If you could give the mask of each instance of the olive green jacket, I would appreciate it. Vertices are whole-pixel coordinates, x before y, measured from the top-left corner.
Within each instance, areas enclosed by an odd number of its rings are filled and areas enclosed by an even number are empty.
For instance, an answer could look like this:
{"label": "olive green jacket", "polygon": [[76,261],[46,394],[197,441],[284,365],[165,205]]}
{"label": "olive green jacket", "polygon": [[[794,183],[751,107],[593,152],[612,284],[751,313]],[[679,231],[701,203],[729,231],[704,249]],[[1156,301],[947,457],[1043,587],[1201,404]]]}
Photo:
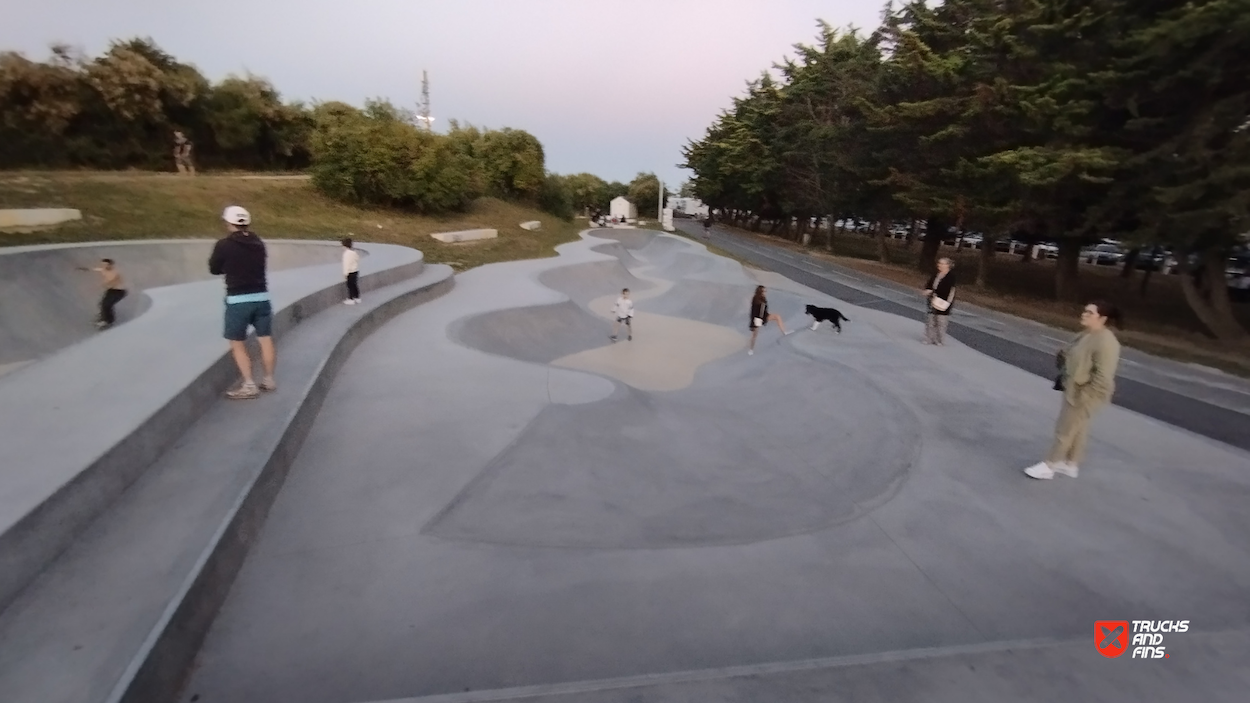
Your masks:
{"label": "olive green jacket", "polygon": [[1081,407],[1097,407],[1110,402],[1115,390],[1115,376],[1120,359],[1121,345],[1113,332],[1109,328],[1093,332],[1083,332],[1077,335],[1062,353],[1062,381],[1065,400],[1071,405]]}

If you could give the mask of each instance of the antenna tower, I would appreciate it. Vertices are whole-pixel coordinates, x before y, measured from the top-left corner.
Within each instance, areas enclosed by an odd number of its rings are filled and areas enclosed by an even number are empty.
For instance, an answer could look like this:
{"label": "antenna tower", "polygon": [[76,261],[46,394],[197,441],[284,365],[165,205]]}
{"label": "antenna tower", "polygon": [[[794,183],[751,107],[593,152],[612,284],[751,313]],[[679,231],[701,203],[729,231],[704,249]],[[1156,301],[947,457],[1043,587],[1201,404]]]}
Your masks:
{"label": "antenna tower", "polygon": [[423,69],[422,76],[422,84],[421,99],[418,108],[418,119],[427,131],[431,131],[433,118],[430,115],[429,81],[427,72]]}

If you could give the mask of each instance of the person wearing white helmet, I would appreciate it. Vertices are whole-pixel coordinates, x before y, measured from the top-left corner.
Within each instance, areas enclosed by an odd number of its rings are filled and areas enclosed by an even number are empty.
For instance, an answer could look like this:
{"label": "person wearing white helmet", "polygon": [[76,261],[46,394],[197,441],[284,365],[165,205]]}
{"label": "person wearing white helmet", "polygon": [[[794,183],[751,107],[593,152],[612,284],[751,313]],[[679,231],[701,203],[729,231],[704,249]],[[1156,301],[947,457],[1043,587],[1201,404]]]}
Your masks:
{"label": "person wearing white helmet", "polygon": [[[276,389],[274,374],[276,363],[276,352],[272,339],[272,310],[266,279],[267,256],[264,242],[250,230],[251,219],[247,209],[231,205],[224,210],[223,217],[229,230],[228,236],[216,242],[209,261],[211,275],[224,275],[226,290],[224,321],[224,336],[229,342],[232,355],[241,375],[242,382],[238,388],[228,391],[227,397],[233,399],[250,399],[258,397],[261,391],[272,391]],[[259,385],[254,382],[252,364],[245,342],[249,326],[254,329],[260,346],[265,376]]]}

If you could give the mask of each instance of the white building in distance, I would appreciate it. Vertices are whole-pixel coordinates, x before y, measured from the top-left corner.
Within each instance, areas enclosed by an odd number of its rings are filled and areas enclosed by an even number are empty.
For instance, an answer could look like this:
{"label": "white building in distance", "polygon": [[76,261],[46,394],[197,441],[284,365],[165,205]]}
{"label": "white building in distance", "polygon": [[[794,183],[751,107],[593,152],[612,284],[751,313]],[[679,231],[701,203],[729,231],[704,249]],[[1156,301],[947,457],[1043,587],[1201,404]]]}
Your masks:
{"label": "white building in distance", "polygon": [[610,201],[610,217],[629,220],[637,218],[637,210],[634,204],[633,204],[623,196],[619,196]]}

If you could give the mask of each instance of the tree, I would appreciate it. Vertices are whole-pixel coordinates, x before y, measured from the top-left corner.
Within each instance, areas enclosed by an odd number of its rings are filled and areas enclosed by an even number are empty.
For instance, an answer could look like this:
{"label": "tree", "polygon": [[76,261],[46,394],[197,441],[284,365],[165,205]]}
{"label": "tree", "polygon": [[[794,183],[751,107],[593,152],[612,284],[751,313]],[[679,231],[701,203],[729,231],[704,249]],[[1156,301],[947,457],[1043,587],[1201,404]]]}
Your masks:
{"label": "tree", "polygon": [[389,103],[374,101],[363,111],[353,111],[340,106],[320,107],[313,137],[312,183],[331,197],[350,202],[383,205],[431,213],[463,209],[481,193],[475,180],[475,164],[450,138],[418,129]]}
{"label": "tree", "polygon": [[565,177],[565,182],[570,192],[571,206],[578,211],[583,211],[589,208],[595,208],[606,209],[611,198],[608,191],[608,184],[602,179],[592,174],[586,173],[580,173]]}
{"label": "tree", "polygon": [[660,206],[660,185],[658,177],[653,173],[640,173],[630,182],[626,196],[636,208],[640,217],[648,217],[650,213],[657,213]]}
{"label": "tree", "polygon": [[487,192],[505,199],[535,199],[542,188],[546,175],[542,145],[536,138],[524,131],[505,128],[501,130],[491,130],[484,132],[475,152],[483,170]]}

